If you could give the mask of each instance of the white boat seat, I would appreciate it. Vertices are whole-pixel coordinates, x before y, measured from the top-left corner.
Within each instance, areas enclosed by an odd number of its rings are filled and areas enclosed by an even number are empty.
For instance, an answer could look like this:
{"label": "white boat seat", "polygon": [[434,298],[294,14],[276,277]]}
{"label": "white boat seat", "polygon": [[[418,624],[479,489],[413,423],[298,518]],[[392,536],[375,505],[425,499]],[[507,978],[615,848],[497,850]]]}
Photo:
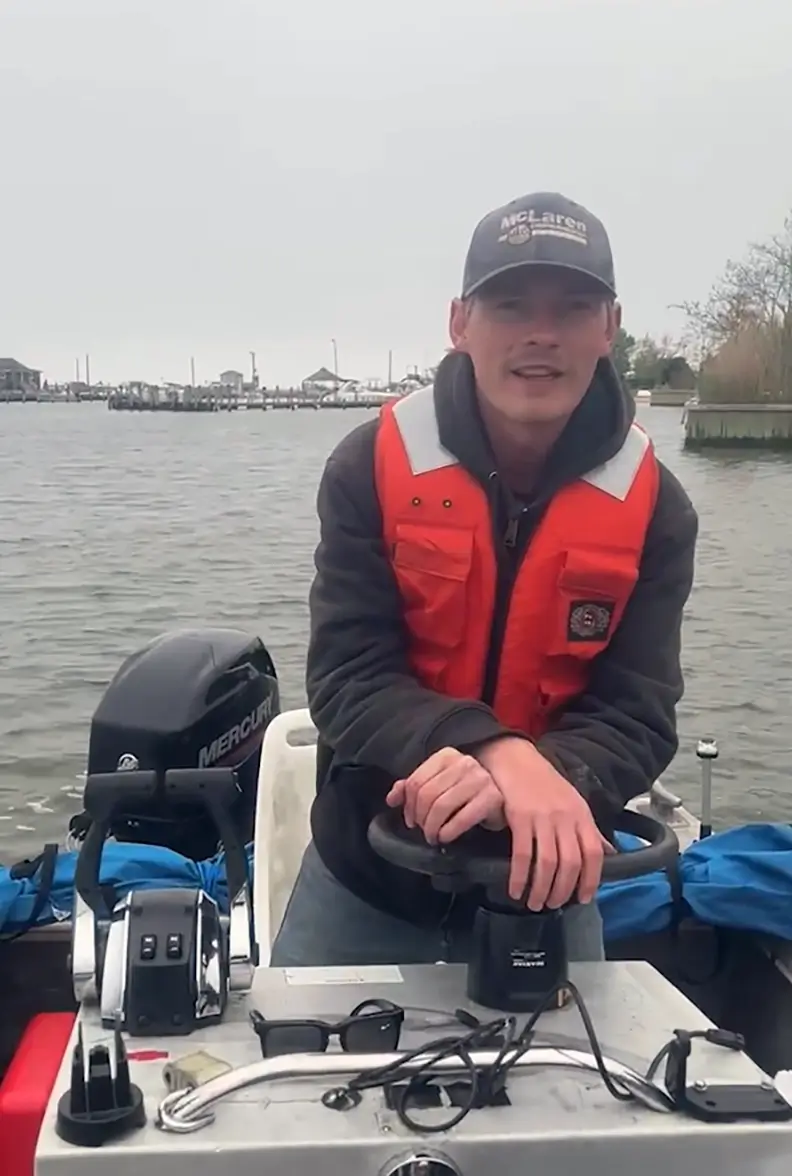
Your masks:
{"label": "white boat seat", "polygon": [[254,836],[254,918],[261,959],[260,966],[267,967],[271,944],[280,925],[286,905],[297,875],[303,853],[310,839],[310,808],[315,792],[315,747],[316,731],[307,708],[281,713],[269,724],[263,740],[259,773]]}

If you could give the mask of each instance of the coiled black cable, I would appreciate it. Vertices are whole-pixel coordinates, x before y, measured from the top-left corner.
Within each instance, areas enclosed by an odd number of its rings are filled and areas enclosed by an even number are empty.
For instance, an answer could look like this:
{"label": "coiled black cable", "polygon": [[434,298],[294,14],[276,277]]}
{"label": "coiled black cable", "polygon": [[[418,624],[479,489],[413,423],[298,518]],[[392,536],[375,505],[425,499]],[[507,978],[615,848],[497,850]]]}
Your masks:
{"label": "coiled black cable", "polygon": [[668,1058],[678,1040],[683,1037],[689,1041],[698,1039],[737,1052],[744,1050],[746,1041],[742,1035],[722,1028],[714,1027],[704,1030],[695,1030],[689,1031],[675,1030],[674,1035],[655,1056],[650,1063],[645,1075],[647,1081],[653,1081],[662,1062]]}
{"label": "coiled black cable", "polygon": [[[558,1001],[559,993],[569,992],[580,1014],[599,1074],[608,1092],[618,1101],[631,1102],[634,1096],[608,1073],[594,1026],[581,994],[572,982],[565,980],[549,991],[518,1034],[516,1017],[509,1016],[482,1023],[466,1010],[457,1010],[455,1016],[472,1030],[467,1034],[437,1038],[406,1053],[389,1066],[364,1071],[352,1078],[344,1087],[328,1092],[325,1105],[348,1106],[358,1102],[360,1091],[404,1083],[393,1092],[393,1107],[401,1122],[410,1130],[422,1133],[440,1133],[450,1130],[463,1120],[472,1109],[488,1104],[503,1090],[509,1071],[533,1046],[536,1024],[540,1016]],[[414,1119],[409,1109],[418,1092],[432,1085],[440,1077],[430,1072],[438,1060],[459,1057],[460,1067],[469,1082],[467,1097],[451,1117],[439,1123],[425,1124]],[[475,1065],[471,1051],[496,1047],[500,1049],[495,1061],[487,1066]],[[418,1057],[425,1057],[425,1062],[413,1073],[405,1073],[405,1064]]]}

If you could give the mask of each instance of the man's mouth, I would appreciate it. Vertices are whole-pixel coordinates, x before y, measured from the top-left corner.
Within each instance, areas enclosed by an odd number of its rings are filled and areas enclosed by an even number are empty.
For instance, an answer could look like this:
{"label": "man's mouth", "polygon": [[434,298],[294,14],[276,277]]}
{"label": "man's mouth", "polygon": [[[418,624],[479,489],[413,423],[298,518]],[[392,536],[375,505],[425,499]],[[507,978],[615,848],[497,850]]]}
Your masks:
{"label": "man's mouth", "polygon": [[541,364],[531,364],[529,365],[522,365],[511,369],[512,373],[520,378],[533,381],[540,380],[555,380],[559,378],[563,375],[562,371],[554,366]]}

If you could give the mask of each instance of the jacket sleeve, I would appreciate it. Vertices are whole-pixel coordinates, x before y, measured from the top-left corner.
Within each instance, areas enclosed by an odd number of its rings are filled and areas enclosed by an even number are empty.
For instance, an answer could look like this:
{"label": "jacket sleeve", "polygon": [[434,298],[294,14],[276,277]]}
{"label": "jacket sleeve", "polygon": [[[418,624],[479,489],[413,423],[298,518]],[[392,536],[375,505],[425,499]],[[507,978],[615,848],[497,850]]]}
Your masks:
{"label": "jacket sleeve", "polygon": [[433,752],[450,745],[464,750],[507,733],[484,703],[455,700],[422,687],[410,671],[400,596],[383,541],[381,516],[374,481],[374,452],[376,421],[361,426],[346,437],[327,461],[318,494],[320,537],[315,556],[316,571],[310,594],[310,630],[306,682],[309,709],[320,736],[339,762],[380,768],[397,779],[407,776]]}
{"label": "jacket sleeve", "polygon": [[676,709],[684,688],[680,657],[683,610],[692,587],[698,523],[696,512],[677,479],[661,465],[659,497],[647,536],[637,584],[611,643],[595,662],[588,688],[537,743],[539,750],[584,794],[597,820],[607,827],[630,799],[644,792],[669,765],[678,748]]}

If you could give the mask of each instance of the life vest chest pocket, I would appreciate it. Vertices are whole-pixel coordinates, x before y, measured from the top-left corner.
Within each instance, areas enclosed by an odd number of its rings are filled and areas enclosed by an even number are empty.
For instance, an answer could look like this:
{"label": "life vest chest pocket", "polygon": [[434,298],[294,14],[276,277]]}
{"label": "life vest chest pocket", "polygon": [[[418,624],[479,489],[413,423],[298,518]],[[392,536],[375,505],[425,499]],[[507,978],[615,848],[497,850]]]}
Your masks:
{"label": "life vest chest pocket", "polygon": [[463,640],[467,621],[468,587],[473,561],[473,534],[470,530],[399,522],[396,527],[392,564],[402,598],[406,624],[414,641],[426,646],[448,650],[455,649]]}
{"label": "life vest chest pocket", "polygon": [[564,563],[558,575],[551,619],[552,636],[547,651],[550,656],[562,656],[588,661],[604,650],[611,640],[637,581],[638,569],[634,551],[615,548],[601,548],[594,550],[577,550],[565,553]]}

